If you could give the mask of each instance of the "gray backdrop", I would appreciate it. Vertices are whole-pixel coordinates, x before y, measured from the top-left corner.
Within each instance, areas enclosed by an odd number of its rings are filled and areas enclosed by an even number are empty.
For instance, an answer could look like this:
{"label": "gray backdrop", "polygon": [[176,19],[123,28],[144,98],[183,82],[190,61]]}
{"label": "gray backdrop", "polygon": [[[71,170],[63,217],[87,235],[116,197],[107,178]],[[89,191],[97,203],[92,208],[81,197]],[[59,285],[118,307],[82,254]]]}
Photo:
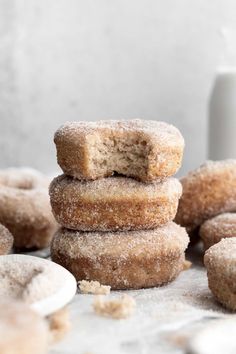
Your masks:
{"label": "gray backdrop", "polygon": [[206,157],[207,135],[207,100],[216,68],[223,64],[231,64],[234,59],[235,39],[236,22],[235,18],[236,2],[225,0],[93,0],[0,0],[0,146],[1,150],[0,167],[28,165],[49,173],[56,170],[55,148],[52,141],[54,132],[65,120],[79,120],[138,117],[148,119],[164,120],[175,124],[182,132],[186,140],[186,149],[182,174],[200,164]]}

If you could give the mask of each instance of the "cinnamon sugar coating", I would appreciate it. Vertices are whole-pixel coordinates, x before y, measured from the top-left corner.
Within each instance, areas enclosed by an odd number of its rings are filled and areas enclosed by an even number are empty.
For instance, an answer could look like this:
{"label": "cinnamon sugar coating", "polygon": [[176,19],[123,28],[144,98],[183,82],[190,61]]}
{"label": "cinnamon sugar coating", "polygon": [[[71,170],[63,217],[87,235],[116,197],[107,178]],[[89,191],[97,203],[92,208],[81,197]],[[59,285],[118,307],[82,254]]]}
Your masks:
{"label": "cinnamon sugar coating", "polygon": [[204,257],[204,263],[207,269],[208,283],[210,289],[217,300],[227,308],[231,310],[236,310],[236,238],[225,238],[207,250]]}
{"label": "cinnamon sugar coating", "polygon": [[76,277],[77,281],[84,280],[95,280],[105,285],[110,285],[112,289],[136,289],[162,285],[176,278],[183,268],[183,264],[185,260],[184,252],[188,244],[189,239],[185,229],[172,222],[154,230],[117,232],[85,232],[69,230],[64,228],[60,229],[53,238],[51,245],[51,252],[52,260],[63,266],[70,271]]}
{"label": "cinnamon sugar coating", "polygon": [[0,255],[4,255],[9,253],[13,245],[13,237],[11,233],[10,233],[8,229],[1,224],[0,225]]}
{"label": "cinnamon sugar coating", "polygon": [[199,232],[200,236],[203,241],[205,248],[206,249],[219,242],[223,238],[227,238],[236,237],[236,213],[224,213],[215,217],[204,222],[201,227]]}
{"label": "cinnamon sugar coating", "polygon": [[178,205],[178,201],[182,192],[182,188],[180,182],[176,179],[170,178],[163,182],[143,183],[130,178],[122,177],[110,177],[92,181],[80,181],[65,175],[61,175],[53,180],[50,186],[50,196],[53,213],[58,223],[67,228],[84,231],[107,231],[148,229],[158,227],[174,219]]}
{"label": "cinnamon sugar coating", "polygon": [[180,199],[177,213],[175,221],[182,226],[186,227],[191,231],[200,225],[206,220],[211,218],[219,214],[236,210],[236,160],[224,160],[222,161],[208,161],[197,169],[191,172],[180,180],[183,188],[183,193]]}
{"label": "cinnamon sugar coating", "polygon": [[8,169],[0,171],[0,223],[7,227],[14,237],[14,247],[21,249],[43,248],[48,246],[57,227],[56,221],[52,215],[47,188],[48,188],[48,179],[36,171],[29,169]]}
{"label": "cinnamon sugar coating", "polygon": [[56,131],[54,141],[56,145],[58,163],[65,174],[72,176],[81,180],[92,180],[103,177],[111,176],[115,172],[122,175],[135,178],[145,182],[167,177],[175,174],[181,165],[184,146],[184,140],[178,129],[173,126],[163,122],[134,119],[131,120],[87,122],[83,121],[77,122],[67,122]]}
{"label": "cinnamon sugar coating", "polygon": [[25,303],[17,302],[0,301],[0,327],[1,331],[0,340],[0,353],[5,354],[46,354],[48,351],[48,346],[49,336],[46,321],[29,308]]}

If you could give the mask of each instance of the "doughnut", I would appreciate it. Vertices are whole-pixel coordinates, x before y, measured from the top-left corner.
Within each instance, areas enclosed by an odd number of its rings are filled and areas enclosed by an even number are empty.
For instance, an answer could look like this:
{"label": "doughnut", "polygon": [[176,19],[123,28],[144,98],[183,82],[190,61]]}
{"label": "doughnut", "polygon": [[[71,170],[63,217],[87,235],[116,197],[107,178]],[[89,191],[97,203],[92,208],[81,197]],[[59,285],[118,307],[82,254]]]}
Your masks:
{"label": "doughnut", "polygon": [[48,328],[45,320],[38,315],[33,311],[24,303],[15,301],[13,302],[0,300],[0,326],[1,330],[0,341],[0,354],[46,354],[48,347]]}
{"label": "doughnut", "polygon": [[51,244],[51,256],[53,261],[63,266],[71,272],[78,281],[85,280],[93,280],[105,285],[109,285],[113,289],[137,289],[158,286],[171,281],[176,278],[183,268],[185,259],[184,252],[188,244],[189,239],[185,229],[174,223],[171,222],[162,227],[151,230],[118,232],[85,232],[70,230],[63,228],[56,233]]}
{"label": "doughnut", "polygon": [[219,242],[208,249],[205,254],[204,259],[204,263],[207,269],[208,283],[210,289],[217,300],[223,305],[227,308],[231,310],[236,310],[236,238],[225,238]]}
{"label": "doughnut", "polygon": [[224,213],[215,217],[204,222],[200,228],[200,233],[199,231],[200,236],[203,241],[205,249],[207,249],[217,243],[223,238],[227,238],[236,237],[236,213]]}
{"label": "doughnut", "polygon": [[10,252],[11,249],[13,244],[13,237],[12,235],[7,228],[0,224],[0,255],[4,255]]}
{"label": "doughnut", "polygon": [[5,170],[0,170],[0,223],[7,227],[14,237],[14,247],[18,249],[40,249],[48,246],[53,235],[56,229],[56,222],[52,214],[47,190],[48,182],[44,176],[31,169],[7,169]]}
{"label": "doughnut", "polygon": [[57,151],[57,160],[64,173],[81,180],[92,180],[103,177],[111,176],[116,173],[129,177],[135,178],[144,182],[162,179],[175,174],[181,165],[184,146],[184,140],[178,129],[173,126],[163,122],[134,119],[125,121],[109,121],[87,122],[83,121],[77,122],[67,122],[56,131],[54,139]]}
{"label": "doughnut", "polygon": [[43,187],[48,188],[49,181],[48,178],[39,172],[31,168],[8,168],[6,169],[0,170],[0,186],[3,186],[27,190],[33,189],[39,187]]}
{"label": "doughnut", "polygon": [[53,180],[50,186],[49,191],[52,209],[54,215],[59,224],[67,228],[84,231],[107,231],[148,229],[160,226],[174,219],[178,205],[178,201],[182,192],[182,188],[180,182],[174,178],[170,178],[162,182],[144,183],[135,180],[131,178],[117,176],[99,179],[94,181],[81,181],[65,175],[61,175]]}
{"label": "doughnut", "polygon": [[236,210],[236,160],[224,160],[222,161],[209,161],[204,164],[194,171],[191,172],[180,180],[183,188],[183,193],[180,199],[177,214],[175,220],[178,224],[187,228],[189,232],[191,232],[205,221],[219,214]]}

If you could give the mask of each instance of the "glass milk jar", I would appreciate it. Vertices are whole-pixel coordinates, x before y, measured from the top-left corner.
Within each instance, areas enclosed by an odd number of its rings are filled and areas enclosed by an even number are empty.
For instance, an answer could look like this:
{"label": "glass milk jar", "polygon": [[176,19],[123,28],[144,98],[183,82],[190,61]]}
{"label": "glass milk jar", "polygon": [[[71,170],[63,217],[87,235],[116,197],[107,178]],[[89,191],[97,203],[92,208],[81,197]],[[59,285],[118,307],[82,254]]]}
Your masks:
{"label": "glass milk jar", "polygon": [[234,68],[219,69],[216,75],[211,94],[209,104],[209,127],[208,125],[209,132],[208,155],[209,159],[214,160],[220,160],[230,158],[236,158],[236,67]]}

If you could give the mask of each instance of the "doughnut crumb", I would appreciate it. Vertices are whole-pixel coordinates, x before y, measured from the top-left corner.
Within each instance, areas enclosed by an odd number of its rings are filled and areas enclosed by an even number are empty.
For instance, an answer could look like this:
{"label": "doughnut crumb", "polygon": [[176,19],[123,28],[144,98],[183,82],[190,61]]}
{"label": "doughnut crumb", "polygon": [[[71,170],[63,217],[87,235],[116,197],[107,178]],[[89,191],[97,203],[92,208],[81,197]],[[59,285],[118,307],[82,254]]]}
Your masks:
{"label": "doughnut crumb", "polygon": [[81,280],[83,281],[79,281],[78,284],[80,291],[82,294],[86,294],[103,295],[108,295],[110,292],[111,286],[105,285],[100,284],[98,281],[91,281]]}
{"label": "doughnut crumb", "polygon": [[93,308],[96,314],[100,315],[101,316],[110,317],[114,319],[122,319],[131,316],[134,311],[136,304],[135,300],[131,296],[125,295],[118,299],[115,299],[104,301],[103,297],[98,295],[95,299],[93,304]]}
{"label": "doughnut crumb", "polygon": [[69,312],[67,307],[64,308],[59,310],[51,315],[47,317],[50,333],[50,342],[53,343],[60,341],[70,329],[71,327],[71,323],[69,317]]}
{"label": "doughnut crumb", "polygon": [[183,263],[183,270],[187,270],[191,268],[192,264],[193,263],[187,260],[186,259]]}

